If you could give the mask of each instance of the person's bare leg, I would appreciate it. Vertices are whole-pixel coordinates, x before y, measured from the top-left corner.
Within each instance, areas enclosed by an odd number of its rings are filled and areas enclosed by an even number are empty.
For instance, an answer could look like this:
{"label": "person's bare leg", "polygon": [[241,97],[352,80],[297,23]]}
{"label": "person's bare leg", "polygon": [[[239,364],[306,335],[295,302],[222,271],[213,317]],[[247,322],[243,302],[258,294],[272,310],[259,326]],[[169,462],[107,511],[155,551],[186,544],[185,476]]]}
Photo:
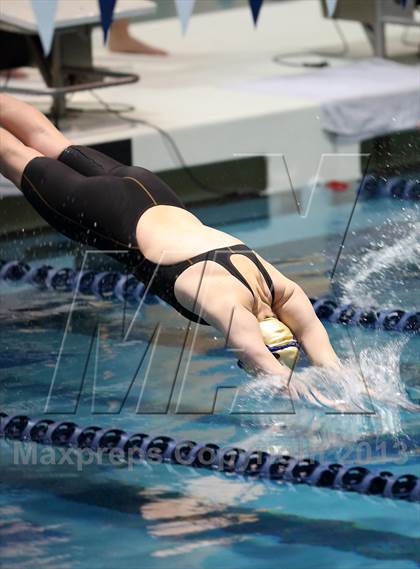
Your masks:
{"label": "person's bare leg", "polygon": [[6,130],[0,127],[0,173],[14,183],[16,187],[20,189],[21,185],[22,174],[29,161],[36,157],[43,156],[40,152],[26,146],[21,142],[12,134]]}
{"label": "person's bare leg", "polygon": [[0,125],[12,134],[25,145],[33,149],[37,150],[43,155],[52,158],[57,158],[63,150],[72,144],[42,113],[30,105],[5,94],[0,93]]}
{"label": "person's bare leg", "polygon": [[0,77],[5,77],[7,82],[10,79],[22,79],[27,78],[28,74],[20,68],[13,68],[11,69],[6,69],[0,70]]}
{"label": "person's bare leg", "polygon": [[146,55],[163,56],[169,55],[167,51],[157,48],[139,40],[130,35],[129,30],[129,19],[121,19],[113,22],[110,31],[108,47],[112,52],[135,53]]}

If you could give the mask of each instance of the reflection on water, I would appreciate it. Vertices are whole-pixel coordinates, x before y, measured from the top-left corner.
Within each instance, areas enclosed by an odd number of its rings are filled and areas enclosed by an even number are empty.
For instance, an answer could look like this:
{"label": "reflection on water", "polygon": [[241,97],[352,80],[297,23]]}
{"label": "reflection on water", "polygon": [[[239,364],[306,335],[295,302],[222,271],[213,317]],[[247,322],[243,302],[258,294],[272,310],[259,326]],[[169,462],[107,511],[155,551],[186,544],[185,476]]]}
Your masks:
{"label": "reflection on water", "polygon": [[[349,567],[355,555],[358,562],[398,560],[403,568],[420,560],[414,532],[403,535],[394,518],[414,520],[413,505],[402,503],[391,504],[378,498],[365,498],[383,520],[395,520],[392,529],[384,523],[377,527],[374,520],[359,527],[354,522],[354,504],[363,498],[325,490],[274,485],[234,478],[230,479],[204,472],[194,476],[178,466],[180,476],[173,481],[163,464],[146,471],[139,465],[136,478],[123,471],[109,471],[107,475],[93,467],[75,477],[71,469],[64,464],[57,478],[57,467],[33,467],[24,481],[7,469],[2,487],[10,503],[0,508],[2,520],[0,527],[0,553],[7,568],[36,567],[74,567],[80,565],[88,567],[137,567],[141,564],[149,569],[167,567],[168,558],[177,567],[202,567],[201,563],[210,560],[216,565],[231,568],[256,566],[271,569],[278,567],[278,554],[286,567],[319,567],[313,563],[314,547],[327,559]],[[57,520],[54,524],[45,524],[44,511]],[[319,512],[319,503],[328,500],[328,511]]]}
{"label": "reflection on water", "polygon": [[63,552],[63,548],[68,544],[69,536],[62,523],[40,525],[26,520],[24,509],[18,505],[0,506],[0,558],[5,567],[19,567],[30,566],[34,568],[54,569],[58,566],[63,569],[70,569],[73,564],[69,553]]}
{"label": "reflection on water", "polygon": [[[275,512],[263,507],[257,508],[250,513],[245,513],[240,506],[227,505],[226,500],[235,486],[225,481],[225,488],[222,479],[205,477],[204,479],[186,480],[187,491],[194,491],[195,496],[169,497],[163,491],[161,495],[148,496],[150,501],[141,507],[141,515],[149,522],[148,531],[154,537],[175,537],[179,540],[175,547],[157,549],[153,555],[157,557],[175,557],[182,553],[188,553],[199,548],[228,545],[261,562],[265,546],[270,550],[277,544],[321,545],[334,548],[334,553],[349,551],[378,559],[419,559],[414,540],[402,538],[404,543],[395,543],[389,548],[384,549],[381,544],[385,536],[382,532],[356,529],[352,523],[325,519],[305,520],[297,516],[284,513],[281,507]],[[258,497],[252,491],[262,485],[249,483],[238,483],[239,490],[234,495],[237,502],[239,497],[243,504]],[[270,541],[259,547],[254,536],[272,537]],[[269,567],[276,566],[277,560],[271,558]],[[305,566],[313,566],[306,557]],[[223,528],[223,537],[218,534]],[[296,563],[295,552],[292,557]],[[219,499],[223,494],[224,500]]]}

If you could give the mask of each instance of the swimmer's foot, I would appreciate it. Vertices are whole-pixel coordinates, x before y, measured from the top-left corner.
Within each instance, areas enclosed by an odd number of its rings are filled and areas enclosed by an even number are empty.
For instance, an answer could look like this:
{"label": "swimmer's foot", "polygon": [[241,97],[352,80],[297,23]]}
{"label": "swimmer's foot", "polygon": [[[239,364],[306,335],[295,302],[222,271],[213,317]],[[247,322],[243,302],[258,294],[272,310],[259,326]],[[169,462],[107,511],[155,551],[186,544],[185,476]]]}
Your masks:
{"label": "swimmer's foot", "polygon": [[154,47],[146,43],[136,39],[131,36],[119,38],[110,38],[109,45],[110,51],[114,52],[131,53],[135,53],[144,55],[159,56],[167,56],[168,52],[164,50]]}
{"label": "swimmer's foot", "polygon": [[108,46],[111,52],[133,53],[156,56],[165,56],[169,54],[164,50],[157,48],[139,40],[130,35],[128,27],[129,25],[128,20],[123,19],[114,22],[111,27]]}

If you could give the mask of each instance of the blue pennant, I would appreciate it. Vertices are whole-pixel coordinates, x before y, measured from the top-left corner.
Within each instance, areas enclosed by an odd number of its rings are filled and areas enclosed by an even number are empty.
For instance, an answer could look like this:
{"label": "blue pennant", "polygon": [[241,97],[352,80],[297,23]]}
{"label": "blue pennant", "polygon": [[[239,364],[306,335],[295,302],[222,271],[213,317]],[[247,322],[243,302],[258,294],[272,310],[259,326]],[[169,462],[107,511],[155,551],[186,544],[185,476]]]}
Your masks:
{"label": "blue pennant", "polygon": [[257,23],[261,7],[263,3],[263,0],[249,0],[249,3],[251,8],[254,24],[256,25]]}
{"label": "blue pennant", "polygon": [[104,36],[104,43],[107,41],[108,32],[113,20],[113,14],[116,3],[117,0],[99,0],[99,3],[101,15],[101,22],[103,30]]}

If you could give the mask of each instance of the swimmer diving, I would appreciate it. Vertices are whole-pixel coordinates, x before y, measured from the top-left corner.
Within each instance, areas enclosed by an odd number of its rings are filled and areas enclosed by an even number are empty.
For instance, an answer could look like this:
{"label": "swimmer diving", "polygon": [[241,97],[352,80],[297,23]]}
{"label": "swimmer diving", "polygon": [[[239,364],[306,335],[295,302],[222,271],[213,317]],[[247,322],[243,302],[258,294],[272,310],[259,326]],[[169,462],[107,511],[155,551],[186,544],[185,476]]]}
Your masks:
{"label": "swimmer diving", "polygon": [[191,321],[213,326],[223,334],[227,344],[238,353],[243,368],[256,374],[289,377],[301,346],[314,366],[337,368],[340,364],[324,327],[316,315],[308,298],[300,286],[283,275],[272,265],[234,236],[205,225],[187,209],[169,186],[152,172],[138,166],[126,166],[90,147],[74,145],[37,109],[8,95],[0,94],[0,172],[15,184],[38,213],[56,230],[73,240],[100,250],[122,252],[127,268],[153,292]]}

